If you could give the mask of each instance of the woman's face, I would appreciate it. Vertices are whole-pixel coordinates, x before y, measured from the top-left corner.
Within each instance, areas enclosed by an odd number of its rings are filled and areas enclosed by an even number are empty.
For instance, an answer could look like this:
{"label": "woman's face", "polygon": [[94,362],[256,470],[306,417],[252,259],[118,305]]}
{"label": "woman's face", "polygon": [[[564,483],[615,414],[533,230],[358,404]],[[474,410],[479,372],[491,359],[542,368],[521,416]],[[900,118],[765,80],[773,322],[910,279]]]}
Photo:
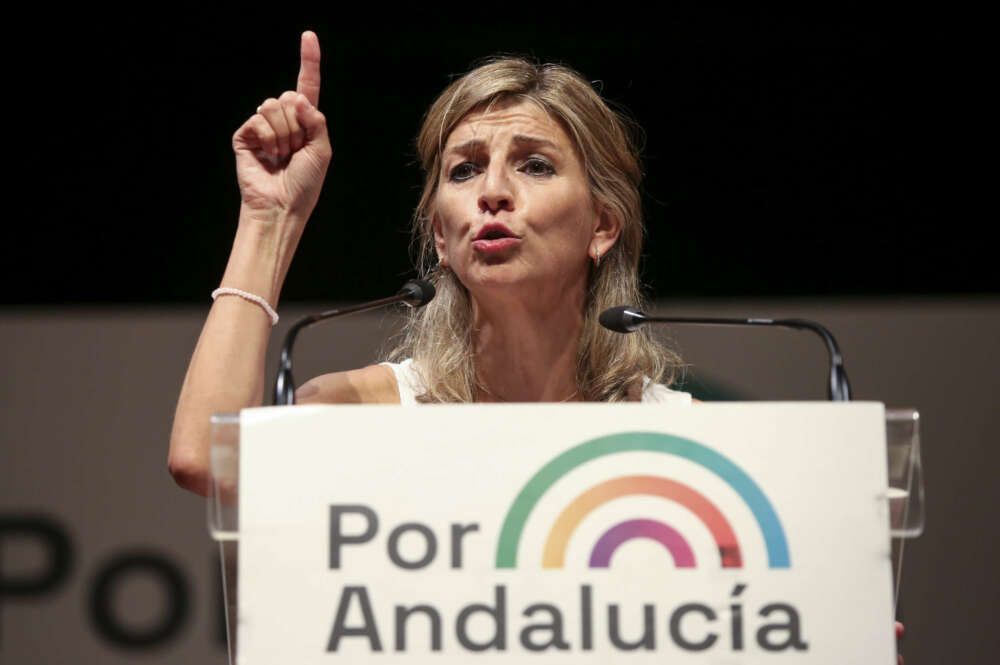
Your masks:
{"label": "woman's face", "polygon": [[592,199],[586,174],[572,142],[561,125],[529,101],[497,106],[491,112],[470,114],[449,135],[441,158],[442,168],[433,206],[433,224],[439,257],[474,295],[494,288],[530,288],[523,293],[554,293],[586,285],[587,265],[598,249],[604,255],[618,236],[617,220],[599,210]]}

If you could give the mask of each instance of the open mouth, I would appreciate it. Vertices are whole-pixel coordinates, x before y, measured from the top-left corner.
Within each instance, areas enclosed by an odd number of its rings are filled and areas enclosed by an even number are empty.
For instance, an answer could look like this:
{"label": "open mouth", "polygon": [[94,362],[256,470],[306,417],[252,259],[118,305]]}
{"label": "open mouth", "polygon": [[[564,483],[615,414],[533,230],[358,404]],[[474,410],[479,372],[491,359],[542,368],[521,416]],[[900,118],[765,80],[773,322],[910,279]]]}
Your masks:
{"label": "open mouth", "polygon": [[499,223],[488,223],[481,228],[472,243],[475,248],[482,252],[496,252],[504,250],[520,243],[521,239],[517,236],[508,228],[504,225]]}
{"label": "open mouth", "polygon": [[484,240],[498,240],[506,238],[518,238],[515,234],[503,224],[494,222],[484,225],[474,239],[475,241]]}

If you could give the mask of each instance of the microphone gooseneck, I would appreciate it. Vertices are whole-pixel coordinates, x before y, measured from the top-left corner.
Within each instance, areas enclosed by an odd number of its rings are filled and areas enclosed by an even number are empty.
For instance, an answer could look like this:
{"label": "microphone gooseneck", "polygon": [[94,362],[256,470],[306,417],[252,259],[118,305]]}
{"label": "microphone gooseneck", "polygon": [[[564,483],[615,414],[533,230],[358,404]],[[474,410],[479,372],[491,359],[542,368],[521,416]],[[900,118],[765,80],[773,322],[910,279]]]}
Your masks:
{"label": "microphone gooseneck", "polygon": [[600,324],[613,332],[626,333],[634,332],[647,322],[660,323],[674,323],[700,325],[761,325],[776,326],[801,330],[809,330],[819,335],[823,340],[829,353],[830,365],[827,390],[828,398],[833,401],[847,401],[851,400],[849,383],[838,344],[832,334],[821,324],[809,320],[796,318],[782,319],[747,318],[677,317],[651,317],[631,306],[617,306],[603,311],[599,316]]}
{"label": "microphone gooseneck", "polygon": [[435,296],[435,287],[425,280],[414,279],[406,282],[395,295],[349,307],[329,310],[302,318],[295,322],[288,331],[281,349],[279,367],[274,388],[274,405],[291,405],[295,404],[294,391],[294,382],[292,372],[292,351],[298,332],[309,326],[324,320],[390,305],[401,302],[413,308],[418,308],[428,303]]}

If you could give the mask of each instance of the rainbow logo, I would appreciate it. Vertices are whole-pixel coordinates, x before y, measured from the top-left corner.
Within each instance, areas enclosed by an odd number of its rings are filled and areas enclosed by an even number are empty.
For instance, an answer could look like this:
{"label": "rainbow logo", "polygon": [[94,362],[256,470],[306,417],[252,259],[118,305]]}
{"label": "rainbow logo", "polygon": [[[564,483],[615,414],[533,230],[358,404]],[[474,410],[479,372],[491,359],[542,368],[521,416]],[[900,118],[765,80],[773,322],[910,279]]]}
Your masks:
{"label": "rainbow logo", "polygon": [[[752,478],[728,458],[697,442],[677,436],[651,432],[633,432],[610,435],[587,441],[564,452],[541,468],[525,485],[513,502],[503,523],[497,549],[496,568],[515,568],[519,543],[528,517],[545,492],[561,478],[581,465],[604,456],[633,451],[655,452],[676,456],[698,464],[722,479],[739,495],[751,511],[763,536],[769,568],[789,568],[790,562],[787,541],[779,519],[770,502]],[[729,521],[713,503],[698,491],[680,482],[663,477],[647,475],[630,475],[611,479],[593,486],[581,493],[564,508],[549,531],[543,551],[542,564],[543,568],[562,568],[570,539],[577,527],[593,510],[610,501],[627,495],[649,495],[662,497],[682,505],[700,519],[714,538],[723,568],[741,568],[743,564],[741,548]],[[591,551],[589,563],[590,568],[607,568],[616,549],[631,539],[644,538],[659,542],[672,556],[675,566],[681,568],[695,568],[695,555],[684,536],[668,524],[652,519],[630,519],[614,525],[601,535]]]}

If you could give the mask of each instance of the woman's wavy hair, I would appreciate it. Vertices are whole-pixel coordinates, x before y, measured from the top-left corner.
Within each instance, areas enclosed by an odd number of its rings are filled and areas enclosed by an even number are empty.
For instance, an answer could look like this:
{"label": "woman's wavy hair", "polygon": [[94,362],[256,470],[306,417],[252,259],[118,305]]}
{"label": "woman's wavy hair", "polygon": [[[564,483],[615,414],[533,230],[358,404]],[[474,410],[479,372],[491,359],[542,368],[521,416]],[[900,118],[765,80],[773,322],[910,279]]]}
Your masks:
{"label": "woman's wavy hair", "polygon": [[681,360],[662,346],[644,329],[628,335],[610,332],[598,324],[598,314],[606,308],[626,304],[644,307],[638,273],[643,231],[639,187],[642,175],[634,133],[637,129],[629,119],[612,111],[587,80],[571,68],[554,64],[537,64],[519,57],[500,57],[491,59],[450,84],[428,110],[416,143],[425,177],[423,192],[413,220],[413,239],[419,273],[434,284],[438,294],[428,305],[410,314],[397,347],[390,354],[391,360],[414,357],[425,391],[417,400],[424,402],[472,402],[479,386],[472,349],[473,320],[469,293],[452,271],[438,267],[432,224],[434,202],[440,176],[442,152],[449,134],[468,114],[505,103],[532,102],[561,124],[573,141],[581,159],[596,203],[616,215],[623,225],[617,242],[590,272],[578,350],[576,379],[578,394],[586,401],[637,401],[645,378],[672,383]]}

